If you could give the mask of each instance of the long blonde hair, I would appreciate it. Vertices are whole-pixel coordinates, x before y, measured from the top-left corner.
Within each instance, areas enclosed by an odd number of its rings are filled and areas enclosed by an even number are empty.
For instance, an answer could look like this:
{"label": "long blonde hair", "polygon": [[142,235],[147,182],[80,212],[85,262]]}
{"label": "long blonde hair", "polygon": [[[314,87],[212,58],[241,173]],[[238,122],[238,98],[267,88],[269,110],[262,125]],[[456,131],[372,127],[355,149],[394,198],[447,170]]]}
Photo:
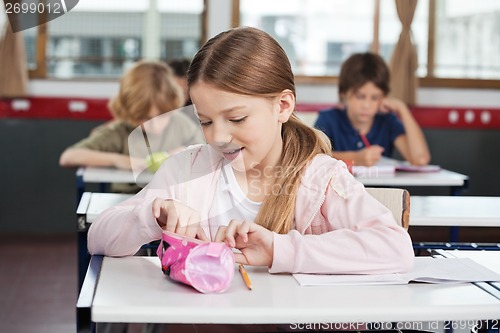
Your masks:
{"label": "long blonde hair", "polygon": [[[193,86],[197,81],[202,81],[224,91],[239,94],[266,97],[273,97],[287,89],[295,93],[294,76],[288,59],[283,49],[278,42],[265,32],[255,28],[243,27],[229,30],[221,33],[209,40],[197,53],[191,63],[188,73],[188,86]],[[314,156],[321,153],[331,154],[331,147],[329,141],[315,129],[308,127],[293,114],[282,127],[283,146],[279,172],[272,189],[280,189],[270,193],[263,202],[255,221],[270,230],[279,233],[286,233],[294,227],[294,210],[297,191],[304,169]]]}

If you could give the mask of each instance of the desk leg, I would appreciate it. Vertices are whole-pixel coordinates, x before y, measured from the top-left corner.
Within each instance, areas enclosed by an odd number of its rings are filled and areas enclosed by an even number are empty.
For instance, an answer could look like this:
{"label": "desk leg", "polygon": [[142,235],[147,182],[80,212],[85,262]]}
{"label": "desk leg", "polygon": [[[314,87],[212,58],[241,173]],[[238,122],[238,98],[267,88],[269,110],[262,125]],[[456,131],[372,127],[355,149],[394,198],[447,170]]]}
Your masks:
{"label": "desk leg", "polygon": [[110,183],[99,183],[99,191],[102,193],[106,193],[110,192]]}
{"label": "desk leg", "polygon": [[80,291],[84,280],[87,268],[89,264],[90,258],[87,248],[87,230],[81,230],[77,232],[78,242],[78,290]]}
{"label": "desk leg", "polygon": [[453,196],[458,196],[463,194],[463,192],[467,191],[469,187],[469,181],[470,180],[466,179],[463,184],[462,186],[452,186],[450,189],[450,195]]}
{"label": "desk leg", "polygon": [[78,298],[76,310],[77,324],[77,333],[89,332],[94,333],[96,332],[96,324],[91,319],[91,309],[97,283],[98,276],[102,266],[103,256],[93,256],[90,261],[82,287]]}
{"label": "desk leg", "polygon": [[[462,193],[468,189],[469,185],[469,184],[468,180],[465,180],[463,185],[461,186],[452,186],[450,189],[450,195],[453,196],[458,196],[462,195]],[[459,227],[455,226],[451,226],[453,227],[450,227],[450,234],[449,236],[450,242],[458,242],[459,236]]]}
{"label": "desk leg", "polygon": [[77,202],[80,202],[80,200],[85,190],[85,184],[83,180],[83,170],[79,169],[78,169],[76,173],[76,182],[77,198]]}
{"label": "desk leg", "polygon": [[457,226],[451,226],[449,236],[450,242],[455,243],[459,241],[459,227]]}

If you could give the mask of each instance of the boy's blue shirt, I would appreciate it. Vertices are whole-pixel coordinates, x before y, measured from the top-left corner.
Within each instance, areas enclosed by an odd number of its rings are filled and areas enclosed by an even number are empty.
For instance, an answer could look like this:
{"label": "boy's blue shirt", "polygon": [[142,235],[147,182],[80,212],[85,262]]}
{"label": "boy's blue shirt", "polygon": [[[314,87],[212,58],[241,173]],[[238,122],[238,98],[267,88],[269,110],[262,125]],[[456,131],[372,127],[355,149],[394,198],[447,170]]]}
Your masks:
{"label": "boy's blue shirt", "polygon": [[[326,110],[320,111],[314,126],[322,131],[330,138],[334,151],[355,151],[366,148],[357,130],[353,128],[351,123],[347,116],[346,109],[331,108]],[[394,149],[394,140],[400,135],[405,133],[404,127],[399,119],[392,113],[378,113],[375,117],[372,127],[366,136],[371,145],[376,144],[384,148],[383,156],[391,157]]]}

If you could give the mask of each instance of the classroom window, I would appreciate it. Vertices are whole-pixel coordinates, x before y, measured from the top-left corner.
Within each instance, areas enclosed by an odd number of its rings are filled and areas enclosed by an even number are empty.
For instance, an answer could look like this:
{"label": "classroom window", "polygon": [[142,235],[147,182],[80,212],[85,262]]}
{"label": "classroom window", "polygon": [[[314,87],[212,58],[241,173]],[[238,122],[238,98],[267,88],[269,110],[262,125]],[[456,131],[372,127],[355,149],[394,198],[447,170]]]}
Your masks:
{"label": "classroom window", "polygon": [[191,0],[177,3],[173,1],[159,1],[158,6],[161,16],[160,30],[162,34],[161,37],[161,49],[160,58],[166,61],[170,59],[179,58],[186,58],[191,59],[200,47],[202,38],[201,34],[202,30],[202,18],[204,7],[203,1],[197,0]]}
{"label": "classroom window", "polygon": [[[264,0],[239,0],[239,17],[232,19],[241,26],[255,26],[267,31],[279,41],[289,55],[295,75],[310,82],[322,82],[326,79],[338,76],[341,63],[351,54],[357,52],[374,51],[380,54],[388,62],[401,33],[401,25],[394,0],[276,0],[271,2]],[[421,85],[440,86],[496,88],[500,86],[500,20],[500,2],[496,0],[484,0],[477,2],[466,0],[419,0],[412,23],[412,39],[418,54],[417,76],[421,78]]]}
{"label": "classroom window", "polygon": [[442,0],[437,2],[436,13],[436,23],[437,37],[434,72],[436,77],[492,79],[500,79],[500,2],[496,0],[467,1],[461,0]]}
{"label": "classroom window", "polygon": [[266,31],[278,40],[288,54],[295,74],[309,76],[337,75],[340,65],[351,53],[368,51],[372,38],[371,24],[374,13],[374,6],[366,6],[366,0],[294,0],[240,0],[240,25],[258,27]]}
{"label": "classroom window", "polygon": [[[375,14],[375,2],[369,2],[365,0],[281,0],[270,3],[266,0],[240,0],[240,25],[258,27],[268,32],[280,42],[289,56],[295,75],[318,76],[338,76],[341,63],[352,53],[370,51],[373,41],[373,25]],[[379,53],[388,61],[399,36],[401,24],[397,16],[396,9],[393,1],[385,1],[380,2],[380,26],[379,37]],[[414,39],[420,56],[419,72],[425,75],[426,66],[428,1],[422,0],[418,4],[412,27]]]}
{"label": "classroom window", "polygon": [[[174,58],[191,58],[199,48],[202,37],[202,15],[204,8],[204,0],[186,0],[181,3],[171,1],[153,0],[122,1],[118,0],[83,0],[69,13],[49,22],[47,26],[46,50],[43,59],[46,70],[42,77],[59,78],[119,78],[130,65],[142,58],[168,60]],[[24,31],[28,61],[31,70],[37,67],[35,40],[37,28]]]}
{"label": "classroom window", "polygon": [[25,51],[26,52],[27,64],[29,70],[35,70],[37,66],[36,60],[37,40],[37,28],[32,28],[24,31]]}

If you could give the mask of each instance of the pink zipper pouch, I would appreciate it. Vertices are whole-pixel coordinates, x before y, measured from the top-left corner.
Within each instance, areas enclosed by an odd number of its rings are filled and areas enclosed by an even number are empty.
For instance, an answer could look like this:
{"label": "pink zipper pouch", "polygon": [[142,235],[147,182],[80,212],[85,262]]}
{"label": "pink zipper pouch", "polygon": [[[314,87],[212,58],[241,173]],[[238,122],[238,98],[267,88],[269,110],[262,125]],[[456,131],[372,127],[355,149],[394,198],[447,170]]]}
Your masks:
{"label": "pink zipper pouch", "polygon": [[157,254],[161,261],[162,272],[173,280],[189,285],[200,292],[205,293],[218,293],[223,292],[228,289],[233,278],[235,261],[232,250],[225,243],[207,242],[166,231],[164,231],[159,245],[157,250]]}

